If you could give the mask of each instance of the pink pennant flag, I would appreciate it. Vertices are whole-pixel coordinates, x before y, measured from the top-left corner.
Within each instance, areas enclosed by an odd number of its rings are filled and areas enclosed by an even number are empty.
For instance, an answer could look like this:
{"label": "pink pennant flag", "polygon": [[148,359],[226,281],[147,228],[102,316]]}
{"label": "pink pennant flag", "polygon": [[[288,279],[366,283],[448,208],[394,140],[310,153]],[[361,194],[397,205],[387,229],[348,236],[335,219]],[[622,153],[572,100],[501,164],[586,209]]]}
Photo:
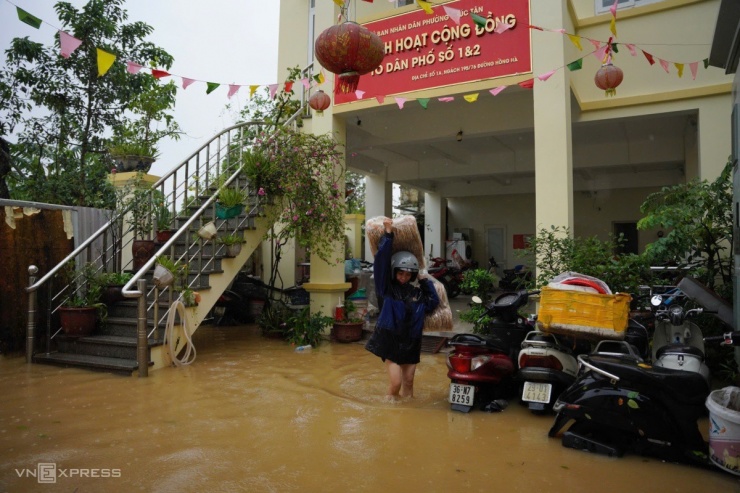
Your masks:
{"label": "pink pennant flag", "polygon": [[439,96],[438,101],[443,102],[450,102],[454,101],[454,97],[450,96],[446,96],[448,97],[440,97]]}
{"label": "pink pennant flag", "polygon": [[126,61],[127,67],[127,72],[132,74],[136,74],[144,67],[141,65],[131,61]]}
{"label": "pink pennant flag", "polygon": [[397,97],[395,99],[399,109],[403,109],[404,105],[404,104],[406,101],[406,99],[405,98]]}
{"label": "pink pennant flag", "polygon": [[269,87],[270,95],[272,99],[275,99],[276,93],[278,88],[278,84],[272,84],[267,87]]}
{"label": "pink pennant flag", "polygon": [[689,65],[692,76],[692,79],[695,80],[697,75],[698,66],[698,62],[691,62]]}
{"label": "pink pennant flag", "polygon": [[229,86],[229,90],[227,94],[227,96],[229,99],[240,89],[241,85],[230,84]]}
{"label": "pink pennant flag", "polygon": [[634,56],[636,56],[636,49],[634,44],[632,44],[626,43],[625,45],[628,49],[629,50],[631,55]]}
{"label": "pink pennant flag", "polygon": [[461,13],[459,9],[457,9],[450,7],[444,6],[444,10],[449,17],[451,19],[457,24],[459,25],[460,21]]}
{"label": "pink pennant flag", "polygon": [[604,45],[593,52],[594,56],[600,61],[603,61],[606,55],[606,51],[610,45],[606,44]]}
{"label": "pink pennant flag", "polygon": [[554,74],[556,70],[552,70],[544,74],[542,74],[538,76],[538,79],[542,81],[546,81]]}
{"label": "pink pennant flag", "polygon": [[612,15],[612,16],[616,18],[617,5],[618,5],[619,0],[614,0],[614,1],[613,5],[609,9]]}
{"label": "pink pennant flag", "polygon": [[497,24],[494,30],[495,33],[500,34],[501,34],[511,28],[511,26],[506,22],[497,22]]}
{"label": "pink pennant flag", "polygon": [[365,93],[366,92],[361,90],[357,90],[356,89],[355,94],[358,99],[362,99]]}
{"label": "pink pennant flag", "polygon": [[383,104],[385,99],[385,96],[379,95],[377,97],[376,95],[376,100],[377,100],[379,104]]}
{"label": "pink pennant flag", "polygon": [[182,85],[183,89],[187,89],[188,86],[192,84],[195,80],[190,78],[182,77]]}
{"label": "pink pennant flag", "polygon": [[507,86],[499,86],[490,90],[488,91],[494,96],[496,96],[505,89],[506,89]]}
{"label": "pink pennant flag", "polygon": [[669,65],[668,61],[658,58],[659,62],[661,66],[666,72],[667,73],[669,73]]}
{"label": "pink pennant flag", "polygon": [[552,32],[557,32],[563,34],[567,33],[566,32],[564,28],[560,28],[560,29],[555,30]]}
{"label": "pink pennant flag", "polygon": [[306,90],[308,90],[310,87],[310,82],[308,78],[304,78],[300,80]]}
{"label": "pink pennant flag", "polygon": [[59,30],[61,54],[64,58],[69,58],[72,52],[73,52],[81,45],[82,41],[74,37],[63,31]]}
{"label": "pink pennant flag", "polygon": [[594,46],[595,49],[599,49],[600,47],[600,42],[597,40],[592,39],[588,39],[590,43]]}

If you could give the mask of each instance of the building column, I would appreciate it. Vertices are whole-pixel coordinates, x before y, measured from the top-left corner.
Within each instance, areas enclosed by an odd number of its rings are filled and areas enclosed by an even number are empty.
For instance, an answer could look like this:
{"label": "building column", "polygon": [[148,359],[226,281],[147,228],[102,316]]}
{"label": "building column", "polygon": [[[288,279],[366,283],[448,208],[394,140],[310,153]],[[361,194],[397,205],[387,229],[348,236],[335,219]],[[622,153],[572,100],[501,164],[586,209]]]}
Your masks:
{"label": "building column", "polygon": [[425,213],[424,250],[425,254],[437,257],[445,257],[445,239],[445,217],[446,209],[444,206],[444,201],[440,195],[436,193],[425,193],[424,198],[425,204],[424,209]]}
{"label": "building column", "polygon": [[[392,183],[386,181],[386,172],[384,167],[378,174],[365,174],[365,217],[369,219],[381,216],[391,217],[392,213]],[[366,235],[365,242],[365,260],[372,262],[374,257],[372,253],[369,240]]]}
{"label": "building column", "polygon": [[[536,230],[553,226],[565,226],[573,234],[573,178],[570,77],[567,67],[557,71],[544,83],[535,77],[539,74],[545,73],[555,67],[567,64],[567,37],[532,30],[534,91],[535,177],[536,207]],[[567,10],[567,2],[538,2],[537,7],[532,10],[532,24],[544,26],[561,26],[572,33],[572,27]]]}
{"label": "building column", "polygon": [[699,169],[699,179],[713,181],[721,174],[732,152],[731,126],[727,124],[732,119],[732,108],[722,96],[712,98],[704,98],[699,106],[697,131],[698,137]]}

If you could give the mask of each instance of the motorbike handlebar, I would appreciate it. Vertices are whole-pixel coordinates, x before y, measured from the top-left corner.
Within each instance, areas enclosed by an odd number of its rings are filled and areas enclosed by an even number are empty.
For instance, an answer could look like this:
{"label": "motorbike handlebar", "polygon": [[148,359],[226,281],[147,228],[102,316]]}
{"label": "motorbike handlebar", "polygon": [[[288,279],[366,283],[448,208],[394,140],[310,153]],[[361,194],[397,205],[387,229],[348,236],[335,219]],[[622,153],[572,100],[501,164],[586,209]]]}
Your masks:
{"label": "motorbike handlebar", "polygon": [[740,332],[727,332],[722,335],[718,336],[708,336],[703,338],[705,343],[713,343],[718,342],[722,345],[740,346]]}

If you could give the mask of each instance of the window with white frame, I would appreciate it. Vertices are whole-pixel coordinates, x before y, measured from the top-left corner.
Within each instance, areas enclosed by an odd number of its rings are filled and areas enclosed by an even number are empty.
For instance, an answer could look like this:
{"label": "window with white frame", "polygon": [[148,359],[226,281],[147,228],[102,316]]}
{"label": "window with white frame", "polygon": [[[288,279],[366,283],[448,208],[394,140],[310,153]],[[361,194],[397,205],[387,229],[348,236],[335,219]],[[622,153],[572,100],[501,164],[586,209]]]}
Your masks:
{"label": "window with white frame", "polygon": [[[617,7],[618,10],[640,6],[659,2],[664,0],[618,0]],[[609,12],[610,8],[614,5],[614,0],[595,0],[595,14],[600,14]]]}

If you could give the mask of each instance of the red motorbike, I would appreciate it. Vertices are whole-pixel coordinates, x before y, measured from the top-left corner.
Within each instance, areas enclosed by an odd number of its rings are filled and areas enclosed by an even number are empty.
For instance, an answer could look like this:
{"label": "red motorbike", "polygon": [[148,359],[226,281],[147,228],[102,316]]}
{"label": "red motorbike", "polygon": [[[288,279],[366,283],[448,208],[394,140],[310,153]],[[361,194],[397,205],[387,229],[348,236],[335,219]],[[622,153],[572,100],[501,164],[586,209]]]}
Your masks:
{"label": "red motorbike", "polygon": [[[517,369],[518,356],[522,342],[530,331],[534,330],[534,321],[519,315],[518,310],[526,304],[531,293],[523,290],[516,292],[504,293],[486,306],[486,316],[490,318],[483,330],[485,334],[457,334],[450,339],[447,345],[454,347],[447,357],[448,377],[451,381],[449,392],[449,400],[452,410],[467,412],[476,406],[485,411],[490,412],[503,410],[508,404],[507,400],[515,394],[517,387],[515,376]],[[473,302],[481,303],[480,299],[474,296]]]}
{"label": "red motorbike", "polygon": [[430,264],[428,268],[428,273],[442,283],[445,288],[448,299],[452,299],[458,296],[461,292],[461,286],[463,279],[463,271],[460,269],[451,265],[451,262],[440,257],[435,257],[430,259]]}

